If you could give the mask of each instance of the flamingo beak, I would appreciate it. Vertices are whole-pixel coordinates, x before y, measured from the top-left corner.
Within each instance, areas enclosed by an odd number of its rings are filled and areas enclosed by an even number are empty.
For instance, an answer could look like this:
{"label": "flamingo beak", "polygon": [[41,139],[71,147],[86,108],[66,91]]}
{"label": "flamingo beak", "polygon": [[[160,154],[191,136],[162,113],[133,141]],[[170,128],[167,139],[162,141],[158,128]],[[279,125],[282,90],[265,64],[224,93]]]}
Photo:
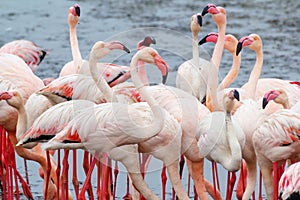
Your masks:
{"label": "flamingo beak", "polygon": [[265,108],[269,102],[267,98],[264,97],[262,103],[262,108],[265,109]]}
{"label": "flamingo beak", "polygon": [[236,50],[236,56],[238,56],[241,51],[243,47],[241,46],[243,46],[243,42],[238,42],[238,44]]}
{"label": "flamingo beak", "polygon": [[197,15],[197,21],[200,26],[201,28],[202,26],[202,16],[201,15]]}
{"label": "flamingo beak", "polygon": [[240,100],[240,96],[238,91],[236,90],[233,91],[234,95],[234,98],[238,100],[239,102]]}
{"label": "flamingo beak", "polygon": [[0,92],[0,100],[8,100],[12,98],[13,94],[10,93],[12,92],[8,92],[4,91],[6,92]]}
{"label": "flamingo beak", "polygon": [[80,8],[78,4],[75,4],[74,6],[76,15],[79,17],[80,17]]}
{"label": "flamingo beak", "polygon": [[152,37],[152,44],[156,44],[156,42],[155,38]]}
{"label": "flamingo beak", "polygon": [[201,45],[207,42],[207,37],[208,39],[209,35],[207,35],[201,39],[198,44],[199,45]]}
{"label": "flamingo beak", "polygon": [[169,68],[167,63],[163,58],[158,55],[155,55],[154,58],[154,62],[155,64],[161,72],[162,74],[162,83],[165,84],[167,80],[168,72]]}
{"label": "flamingo beak", "polygon": [[208,12],[209,6],[208,5],[202,10],[202,14],[200,15],[205,16]]}
{"label": "flamingo beak", "polygon": [[106,45],[110,50],[114,49],[118,49],[123,50],[128,53],[130,53],[130,51],[125,45],[118,41],[113,41],[106,44]]}

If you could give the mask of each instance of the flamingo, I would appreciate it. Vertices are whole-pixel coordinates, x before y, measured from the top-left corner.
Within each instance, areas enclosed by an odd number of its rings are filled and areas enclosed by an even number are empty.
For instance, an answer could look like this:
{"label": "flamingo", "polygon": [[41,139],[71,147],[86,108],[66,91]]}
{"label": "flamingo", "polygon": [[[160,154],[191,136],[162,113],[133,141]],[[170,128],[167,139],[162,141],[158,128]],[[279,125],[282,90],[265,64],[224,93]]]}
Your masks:
{"label": "flamingo", "polygon": [[46,55],[48,53],[40,47],[35,44],[34,42],[26,40],[14,40],[14,41],[7,43],[0,48],[0,53],[6,53],[16,55],[23,59],[24,61],[30,69],[34,72],[37,70],[38,66],[42,61]]}
{"label": "flamingo", "polygon": [[279,195],[280,193],[279,199],[282,200],[295,200],[300,198],[300,183],[299,179],[300,175],[300,162],[297,162],[288,167],[283,173],[280,179],[279,184]]}
{"label": "flamingo", "polygon": [[[111,103],[101,104],[93,109],[95,113],[96,118],[105,113],[105,121],[101,120],[102,132],[92,133],[95,132],[90,130],[85,134],[82,125],[77,124],[77,120],[81,120],[82,117],[86,117],[87,113],[91,113],[91,111],[79,115],[74,118],[63,131],[57,134],[53,139],[48,142],[47,148],[52,148],[51,143],[56,148],[64,145],[68,146],[73,144],[62,144],[65,140],[81,142],[84,147],[90,151],[95,151],[99,154],[106,149],[128,143],[139,143],[139,151],[150,153],[154,156],[162,160],[167,167],[170,178],[177,195],[181,199],[189,199],[180,181],[180,178],[178,172],[178,159],[180,155],[181,131],[180,127],[176,120],[167,112],[159,107],[152,97],[146,92],[150,86],[144,86],[136,73],[136,67],[138,60],[142,60],[146,62],[154,63],[161,68],[165,68],[166,64],[154,49],[146,47],[136,53],[131,62],[131,73],[133,81],[143,98],[149,104],[141,103],[126,105],[118,103]],[[124,109],[126,113],[126,119],[141,115],[135,112],[138,109],[142,109],[142,112],[149,112],[152,107],[159,110],[154,110],[153,114],[158,116],[152,119],[152,114],[142,117],[144,118],[138,117],[135,122],[136,124],[144,123],[144,120],[151,120],[158,124],[154,126],[151,125],[151,129],[141,127],[137,127],[123,118]],[[152,129],[159,132],[157,136],[153,135],[153,137],[145,136],[154,131]],[[107,128],[111,129],[115,126],[120,127],[113,131],[115,132],[109,134]],[[97,50],[97,45],[105,45],[99,41],[92,49]],[[88,117],[89,122],[93,123],[94,117]],[[104,145],[99,145],[98,141],[94,143],[99,138]],[[75,136],[74,134],[69,132],[71,129],[76,130]],[[113,121],[108,124],[108,120],[109,122],[112,114]],[[161,119],[161,113],[165,116],[164,119]],[[117,139],[116,134],[122,133]],[[102,134],[106,134],[108,138],[103,137]],[[166,152],[173,152],[171,155]],[[118,108],[120,104],[123,108]],[[110,113],[106,113],[107,108]],[[131,115],[127,115],[128,111]],[[136,113],[134,116],[131,114]],[[106,123],[105,127],[102,126]],[[112,112],[112,110],[118,113]]]}
{"label": "flamingo", "polygon": [[186,61],[180,65],[177,72],[176,81],[176,87],[181,89],[193,95],[200,101],[204,99],[206,91],[206,86],[207,82],[208,72],[209,61],[199,57],[198,40],[198,35],[201,29],[202,25],[202,17],[200,13],[194,14],[191,18],[191,24],[190,24],[192,35],[192,40],[193,56],[191,60]]}
{"label": "flamingo", "polygon": [[[26,113],[24,116],[24,106],[23,99],[20,93],[16,88],[6,88],[9,89],[13,89],[15,90],[10,90],[10,92],[2,91],[0,93],[0,100],[4,100],[11,106],[17,109],[19,113],[17,116],[18,125],[16,131],[25,131],[23,130],[27,128],[23,126],[24,124],[20,122],[22,121],[26,121]],[[22,147],[16,146],[17,141],[15,135],[9,132],[9,136],[15,150],[18,154],[20,156],[26,159],[35,161],[39,163],[44,171],[45,172],[51,169],[47,169],[45,155],[40,151],[33,151],[31,152],[27,150]],[[47,187],[46,181],[44,187],[45,199],[53,199],[55,196],[55,190],[56,192],[55,185],[51,182],[48,186],[50,187]],[[10,108],[10,109],[15,111],[15,109]],[[55,178],[54,174],[51,176]],[[3,109],[5,110],[5,106]],[[16,97],[14,98],[11,97]]]}
{"label": "flamingo", "polygon": [[[68,9],[68,18],[71,49],[73,58],[73,60],[65,64],[62,68],[59,77],[64,76],[72,74],[79,74],[77,73],[83,74],[90,75],[89,68],[89,61],[83,60],[80,52],[78,42],[76,30],[76,26],[78,23],[80,15],[80,5],[76,4]],[[109,82],[110,86],[113,86],[123,82],[130,78],[130,73],[127,66],[120,66],[109,63],[97,63],[97,67],[99,70],[99,75],[104,75],[105,79]],[[119,73],[117,73],[117,77],[115,74],[111,74],[111,72],[115,72],[119,69]],[[112,68],[112,70],[109,69]]]}
{"label": "flamingo", "polygon": [[[229,72],[227,74],[218,87],[218,91],[222,90],[229,87],[231,83],[235,80],[238,74],[240,68],[241,58],[241,54],[236,55],[236,48],[238,44],[238,39],[237,41],[236,37],[231,34],[228,34],[225,36],[225,40],[224,47],[232,56],[232,65]],[[199,41],[199,45],[201,45],[207,42],[211,42],[216,43],[218,38],[218,33],[214,32],[212,32],[208,34]]]}
{"label": "flamingo", "polygon": [[299,110],[293,110],[299,106],[289,109],[289,104],[286,92],[281,89],[269,91],[265,94],[263,99],[263,108],[265,108],[272,99],[275,103],[279,103],[286,109],[281,109],[270,115],[266,117],[260,125],[253,134],[252,139],[259,166],[261,170],[264,182],[264,184],[268,200],[269,199],[278,198],[277,193],[277,186],[278,180],[273,180],[272,177],[273,177],[272,172],[274,169],[274,179],[276,179],[277,173],[277,168],[283,164],[287,159],[291,159],[299,162],[300,156],[300,144],[299,135],[297,131],[300,127],[300,119]]}

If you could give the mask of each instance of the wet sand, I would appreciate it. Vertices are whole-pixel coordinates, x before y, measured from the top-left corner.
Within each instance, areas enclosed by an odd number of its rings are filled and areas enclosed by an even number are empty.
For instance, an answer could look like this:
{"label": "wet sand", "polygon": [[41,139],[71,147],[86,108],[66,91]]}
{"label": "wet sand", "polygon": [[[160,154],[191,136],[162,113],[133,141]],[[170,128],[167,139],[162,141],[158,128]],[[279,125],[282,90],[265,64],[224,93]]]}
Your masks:
{"label": "wet sand", "polygon": [[[210,1],[174,0],[164,1],[160,0],[148,1],[138,0],[134,1],[128,0],[121,1],[113,0],[99,2],[90,0],[74,1],[36,1],[30,0],[28,1],[2,1],[0,7],[0,45],[18,39],[25,39],[33,41],[43,48],[48,49],[49,53],[38,69],[37,74],[40,78],[50,77],[57,77],[62,66],[72,59],[69,42],[69,36],[67,20],[67,9],[75,3],[81,5],[81,15],[79,24],[77,28],[79,44],[83,58],[88,59],[89,50],[96,41],[117,39],[121,41],[134,51],[137,42],[147,35],[153,35],[157,41],[156,48],[170,65],[170,72],[167,84],[175,86],[176,70],[180,64],[191,57],[190,19],[191,15],[201,11],[207,3],[213,3],[224,7],[227,12],[227,33],[234,34],[237,38],[254,33],[260,34],[264,44],[264,64],[261,77],[269,77],[300,81],[299,76],[300,50],[298,40],[300,29],[300,16],[297,12],[300,8],[300,1],[266,1],[262,0],[246,1],[232,1],[224,3],[223,1]],[[239,76],[232,86],[238,87],[246,82],[253,66],[255,61],[255,53],[246,48],[242,53],[242,62]],[[36,165],[30,162],[31,188],[36,198],[42,198],[42,181],[37,176]],[[151,178],[147,177],[148,182],[155,193],[160,194],[160,174],[161,162],[153,163]],[[127,55],[120,52],[115,52],[104,60],[124,65],[128,65],[133,54]],[[199,38],[203,38],[207,33],[218,31],[210,16],[205,16]],[[220,76],[224,77],[231,65],[231,55],[225,51],[220,68]],[[214,44],[205,44],[201,50],[203,57],[210,57]],[[157,72],[150,68],[150,82],[158,82],[160,78],[155,76]],[[125,194],[125,187],[118,187],[117,195],[119,199]],[[120,180],[125,185],[125,172]],[[221,179],[224,184],[226,179],[222,174]],[[18,161],[18,166],[22,166],[22,161]],[[207,172],[208,180],[212,174]],[[85,176],[80,176],[82,182]]]}

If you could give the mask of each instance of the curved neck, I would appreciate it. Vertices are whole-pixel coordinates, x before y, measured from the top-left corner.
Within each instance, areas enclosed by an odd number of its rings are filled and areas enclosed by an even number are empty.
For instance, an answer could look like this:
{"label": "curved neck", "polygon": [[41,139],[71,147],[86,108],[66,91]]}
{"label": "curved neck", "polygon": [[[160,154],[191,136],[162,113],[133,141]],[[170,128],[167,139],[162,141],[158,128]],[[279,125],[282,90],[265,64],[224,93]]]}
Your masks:
{"label": "curved neck", "polygon": [[251,72],[249,79],[247,83],[247,88],[246,88],[248,92],[249,98],[250,98],[254,99],[256,90],[256,88],[258,80],[260,77],[263,64],[263,51],[261,47],[260,49],[256,51],[256,61],[254,66]]}
{"label": "curved neck", "polygon": [[103,76],[99,75],[101,76],[97,75],[99,74],[97,70],[97,63],[98,59],[97,59],[93,56],[93,52],[91,52],[89,62],[89,64],[91,75],[94,81],[99,89],[104,95],[104,98],[105,96],[107,102],[112,102],[113,100],[113,92],[112,90],[107,83],[103,77]]}
{"label": "curved neck", "polygon": [[232,63],[232,65],[230,71],[228,73],[222,81],[218,88],[218,90],[221,90],[229,87],[233,82],[236,78],[238,74],[240,68],[241,60],[241,55],[240,53],[237,57],[234,52],[232,55],[233,58]]}
{"label": "curved neck", "polygon": [[219,67],[221,60],[225,42],[225,32],[226,26],[219,26],[218,28],[219,32],[219,34],[213,53],[212,58],[211,60],[212,64],[210,67],[210,71],[211,73],[208,78],[207,96],[207,100],[208,106],[209,107],[211,111],[219,111],[223,110],[222,106],[218,104],[217,92],[218,82],[218,77]]}
{"label": "curved neck", "polygon": [[149,84],[149,80],[148,79],[146,70],[144,61],[138,61],[138,72],[140,79],[141,77],[142,83],[146,86],[150,85]]}
{"label": "curved neck", "polygon": [[81,54],[80,52],[77,38],[76,27],[71,27],[70,25],[70,42],[72,54],[73,59],[74,63],[74,65],[77,69],[77,74],[80,70],[80,68],[82,64],[82,59]]}
{"label": "curved neck", "polygon": [[193,58],[192,56],[193,64],[196,66],[194,67],[199,67],[199,52],[198,41],[199,43],[198,38],[198,34],[194,34],[193,32],[192,37],[192,54]]}
{"label": "curved neck", "polygon": [[159,105],[155,99],[147,92],[147,86],[144,85],[142,81],[138,75],[137,71],[137,67],[139,59],[137,57],[133,57],[131,63],[130,67],[131,75],[131,76],[133,83],[137,89],[140,93],[141,97],[151,106]]}
{"label": "curved neck", "polygon": [[25,108],[23,104],[21,104],[20,107],[17,108],[18,112],[18,117],[16,131],[16,136],[18,140],[20,139],[27,130],[28,129],[27,124],[28,124],[27,121],[28,119],[27,114]]}

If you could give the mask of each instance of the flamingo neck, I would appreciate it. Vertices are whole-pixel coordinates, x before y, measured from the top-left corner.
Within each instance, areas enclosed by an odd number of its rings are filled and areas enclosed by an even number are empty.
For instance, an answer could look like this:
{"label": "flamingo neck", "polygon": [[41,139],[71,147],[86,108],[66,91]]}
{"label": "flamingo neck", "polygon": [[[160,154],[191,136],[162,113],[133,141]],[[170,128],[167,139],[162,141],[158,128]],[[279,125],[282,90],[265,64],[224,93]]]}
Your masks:
{"label": "flamingo neck", "polygon": [[20,139],[27,130],[28,128],[27,126],[28,122],[27,122],[28,120],[27,113],[23,104],[23,103],[17,108],[18,112],[18,117],[16,131],[16,136],[18,140]]}
{"label": "flamingo neck", "polygon": [[113,100],[113,92],[112,90],[107,83],[103,77],[103,76],[100,75],[99,77],[96,65],[97,66],[97,59],[93,56],[93,52],[91,52],[89,63],[89,67],[90,69],[91,75],[98,88],[104,95],[104,98],[105,96],[107,102],[112,102]]}
{"label": "flamingo neck", "polygon": [[131,71],[131,77],[134,84],[137,89],[140,93],[141,97],[152,107],[153,106],[158,106],[158,104],[154,98],[147,92],[147,87],[151,87],[149,86],[145,86],[142,81],[138,75],[137,70],[138,61],[139,61],[138,57],[134,57],[133,56],[132,61],[130,66],[131,68],[130,73]]}
{"label": "flamingo neck", "polygon": [[232,65],[230,71],[228,73],[222,81],[218,88],[218,90],[221,90],[229,87],[233,82],[236,78],[238,74],[240,68],[241,60],[241,55],[240,53],[237,57],[234,52],[232,55],[233,58],[232,63]]}
{"label": "flamingo neck", "polygon": [[248,86],[247,90],[249,95],[250,95],[250,98],[254,99],[256,90],[257,83],[260,77],[263,64],[263,51],[261,47],[260,49],[256,51],[256,61],[254,66],[252,70],[247,84]]}
{"label": "flamingo neck", "polygon": [[192,63],[195,67],[199,68],[200,67],[199,64],[200,60],[199,62],[199,56],[198,41],[199,43],[198,38],[198,33],[196,34],[193,33],[192,36],[192,57],[193,55],[192,59]]}
{"label": "flamingo neck", "polygon": [[145,67],[145,65],[144,61],[138,61],[138,72],[140,79],[141,77],[142,83],[146,86],[150,85],[149,84],[149,81],[147,75]]}
{"label": "flamingo neck", "polygon": [[217,92],[218,82],[218,77],[219,67],[221,60],[225,42],[225,32],[226,26],[224,25],[222,26],[218,26],[219,34],[213,53],[211,61],[212,65],[210,67],[211,73],[208,79],[207,96],[207,100],[210,99],[209,105],[208,105],[211,109],[211,111],[221,111],[223,110],[222,106],[218,104]]}
{"label": "flamingo neck", "polygon": [[291,107],[288,100],[285,100],[285,101],[281,103],[284,109],[290,109]]}
{"label": "flamingo neck", "polygon": [[82,65],[82,59],[81,54],[79,48],[77,37],[76,27],[75,26],[73,27],[70,26],[70,40],[72,55],[74,63],[75,68],[77,69],[77,73],[79,73],[81,65]]}

